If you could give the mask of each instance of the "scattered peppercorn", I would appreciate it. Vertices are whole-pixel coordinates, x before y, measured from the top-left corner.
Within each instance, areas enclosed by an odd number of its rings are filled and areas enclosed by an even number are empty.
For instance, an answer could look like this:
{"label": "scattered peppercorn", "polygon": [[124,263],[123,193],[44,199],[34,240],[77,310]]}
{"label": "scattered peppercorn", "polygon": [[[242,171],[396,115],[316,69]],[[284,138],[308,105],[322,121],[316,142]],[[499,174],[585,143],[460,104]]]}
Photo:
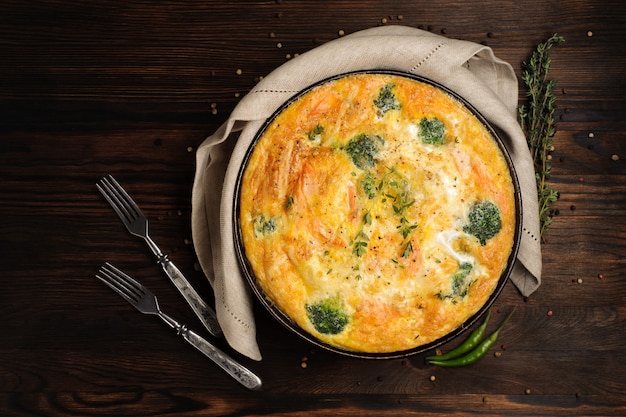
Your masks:
{"label": "scattered peppercorn", "polygon": [[590,138],[594,138],[595,136],[596,135],[592,132],[590,132],[589,134],[588,132],[588,137]]}
{"label": "scattered peppercorn", "polygon": [[501,353],[503,352],[498,351],[494,352],[494,357],[498,358],[499,357],[503,354]]}
{"label": "scattered peppercorn", "polygon": [[619,155],[615,154],[614,153],[611,157],[612,160],[615,161],[619,160]]}
{"label": "scattered peppercorn", "polygon": [[345,34],[344,30],[339,30],[338,33],[339,36],[344,36]]}
{"label": "scattered peppercorn", "polygon": [[593,36],[593,32],[592,31],[588,31],[587,34],[588,37],[592,37]]}
{"label": "scattered peppercorn", "polygon": [[236,72],[237,75],[242,75],[243,71],[241,69],[237,69]]}
{"label": "scattered peppercorn", "polygon": [[553,314],[553,311],[551,310],[550,309],[547,313],[547,314],[550,318]]}
{"label": "scattered peppercorn", "polygon": [[506,344],[502,344],[501,347],[502,350],[506,350],[507,349],[507,345]]}
{"label": "scattered peppercorn", "polygon": [[527,395],[530,395],[531,393],[531,391],[528,387],[525,391],[526,396]]}
{"label": "scattered peppercorn", "polygon": [[599,275],[598,273],[598,277],[601,281],[602,280],[604,279],[604,276],[601,272]]}
{"label": "scattered peppercorn", "polygon": [[435,375],[431,375],[429,378],[430,381],[433,382],[436,380],[436,376]]}
{"label": "scattered peppercorn", "polygon": [[577,281],[578,284],[582,284],[583,282],[584,281],[580,278],[578,278]]}
{"label": "scattered peppercorn", "polygon": [[278,49],[282,48],[283,44],[282,46],[282,42],[281,44],[280,42],[276,44],[276,46]]}

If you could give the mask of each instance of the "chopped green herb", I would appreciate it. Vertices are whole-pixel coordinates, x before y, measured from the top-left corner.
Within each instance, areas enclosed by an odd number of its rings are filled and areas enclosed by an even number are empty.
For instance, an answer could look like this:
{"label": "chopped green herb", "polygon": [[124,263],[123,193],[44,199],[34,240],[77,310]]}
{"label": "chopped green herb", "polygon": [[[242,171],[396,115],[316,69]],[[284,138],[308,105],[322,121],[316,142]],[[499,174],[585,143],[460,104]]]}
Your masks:
{"label": "chopped green herb", "polygon": [[367,195],[368,199],[373,199],[376,195],[377,191],[375,186],[374,183],[375,179],[372,173],[371,172],[367,172],[361,181],[361,183],[364,193]]}
{"label": "chopped green herb", "polygon": [[353,247],[353,252],[356,256],[361,257],[366,253],[369,240],[369,236],[361,229],[352,243]]}
{"label": "chopped green herb", "polygon": [[408,220],[404,215],[400,220],[400,224],[397,228],[402,236],[406,239],[411,232],[418,227],[416,223],[412,224],[410,224]]}
{"label": "chopped green herb", "polygon": [[260,235],[266,235],[276,230],[276,225],[274,219],[266,219],[264,215],[260,215],[254,222],[255,232]]}
{"label": "chopped green herb", "polygon": [[293,195],[289,195],[287,198],[287,202],[285,204],[285,209],[289,209],[293,206],[294,202],[294,198]]}
{"label": "chopped green herb", "polygon": [[413,248],[412,241],[408,241],[403,251],[401,256],[405,258],[408,257],[413,250]]}
{"label": "chopped green herb", "polygon": [[307,137],[308,135],[309,140],[320,143],[321,139],[321,135],[324,131],[324,127],[318,124],[312,131],[308,132]]}

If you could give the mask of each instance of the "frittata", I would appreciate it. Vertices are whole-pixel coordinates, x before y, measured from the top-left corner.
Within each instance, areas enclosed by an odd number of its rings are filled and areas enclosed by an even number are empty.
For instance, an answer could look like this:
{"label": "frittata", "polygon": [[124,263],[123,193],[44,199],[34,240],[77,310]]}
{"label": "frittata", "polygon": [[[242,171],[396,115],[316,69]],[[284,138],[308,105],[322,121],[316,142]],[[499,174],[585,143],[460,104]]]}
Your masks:
{"label": "frittata", "polygon": [[513,247],[517,215],[513,179],[504,156],[492,134],[466,106],[444,90],[411,77],[388,73],[355,73],[321,83],[290,102],[263,130],[248,160],[241,183],[239,220],[246,258],[261,289],[270,301],[305,331],[326,344],[348,351],[378,353],[406,351],[437,340],[458,328],[487,302],[506,267]]}

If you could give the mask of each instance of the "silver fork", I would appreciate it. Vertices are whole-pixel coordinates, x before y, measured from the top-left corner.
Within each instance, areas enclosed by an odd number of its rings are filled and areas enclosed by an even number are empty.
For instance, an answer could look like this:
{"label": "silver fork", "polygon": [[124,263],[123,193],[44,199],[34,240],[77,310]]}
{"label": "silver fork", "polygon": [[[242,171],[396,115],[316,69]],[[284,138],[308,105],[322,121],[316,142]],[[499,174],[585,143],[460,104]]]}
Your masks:
{"label": "silver fork", "polygon": [[111,288],[142,313],[157,315],[170,327],[175,330],[186,341],[216,363],[220,367],[244,386],[252,390],[259,390],[262,385],[260,378],[199,335],[160,310],[156,296],[141,284],[114,266],[106,262],[99,270],[96,277]]}
{"label": "silver fork", "polygon": [[134,235],[144,239],[166,274],[179,291],[203,324],[212,335],[220,337],[222,333],[214,310],[208,306],[186,279],[182,273],[167,257],[150,237],[148,231],[148,220],[132,198],[113,177],[109,175],[101,179],[96,185],[101,194],[105,197],[129,232]]}

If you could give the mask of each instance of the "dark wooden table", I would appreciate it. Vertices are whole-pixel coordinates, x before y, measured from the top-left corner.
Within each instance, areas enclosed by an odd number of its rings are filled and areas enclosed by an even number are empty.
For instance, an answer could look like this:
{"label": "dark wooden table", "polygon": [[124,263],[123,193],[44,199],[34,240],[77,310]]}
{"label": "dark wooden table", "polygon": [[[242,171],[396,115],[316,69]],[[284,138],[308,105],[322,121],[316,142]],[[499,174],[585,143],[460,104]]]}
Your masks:
{"label": "dark wooden table", "polygon": [[[320,416],[469,415],[626,415],[626,32],[626,10],[621,0],[501,1],[219,1],[29,1],[5,0],[0,3],[0,334],[0,416],[170,415],[175,416],[311,415]],[[557,80],[557,127],[551,184],[561,192],[543,248],[543,286],[525,300],[509,282],[496,304],[496,310],[519,306],[489,356],[471,367],[445,370],[425,365],[423,355],[391,360],[357,360],[319,351],[289,333],[258,307],[259,342],[265,359],[259,363],[234,355],[264,379],[263,392],[249,393],[153,318],[138,313],[93,277],[105,259],[133,274],[159,295],[163,309],[193,326],[199,322],[160,271],[142,241],[129,235],[95,188],[96,180],[112,172],[138,200],[151,222],[151,233],[207,300],[212,300],[212,289],[198,267],[191,241],[190,200],[196,149],[203,139],[217,129],[238,102],[260,78],[294,56],[345,34],[376,26],[401,24],[448,36],[487,44],[519,74],[534,47],[556,32],[567,39],[553,50],[552,76]]]}

